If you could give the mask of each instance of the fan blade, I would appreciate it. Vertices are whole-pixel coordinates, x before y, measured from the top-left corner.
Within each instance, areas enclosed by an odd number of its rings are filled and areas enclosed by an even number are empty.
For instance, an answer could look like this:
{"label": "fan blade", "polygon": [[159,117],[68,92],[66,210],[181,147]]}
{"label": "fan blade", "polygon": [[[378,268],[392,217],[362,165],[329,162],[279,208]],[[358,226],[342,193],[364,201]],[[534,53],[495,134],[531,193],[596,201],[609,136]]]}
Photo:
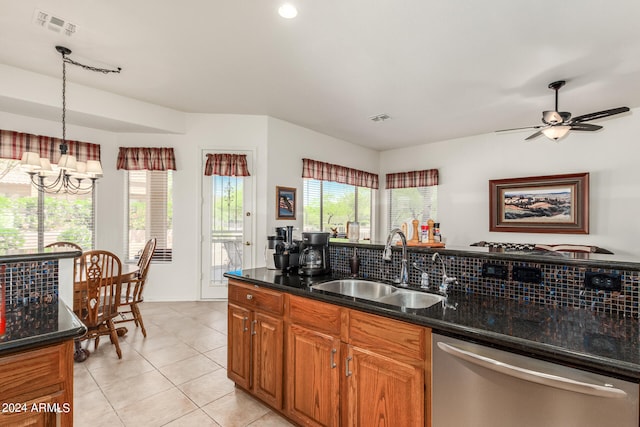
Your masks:
{"label": "fan blade", "polygon": [[585,123],[577,123],[569,125],[571,126],[571,130],[580,131],[596,131],[603,128],[602,126],[598,125],[591,124]]}
{"label": "fan blade", "polygon": [[535,138],[541,135],[542,133],[542,131],[540,130],[526,138],[524,139],[526,140],[530,140]]}
{"label": "fan blade", "polygon": [[571,123],[582,122],[598,119],[626,112],[630,110],[628,107],[621,107],[597,112],[596,112],[576,117],[571,120]]}
{"label": "fan blade", "polygon": [[534,125],[536,126],[531,126],[515,128],[505,129],[497,130],[494,132],[503,132],[519,130],[530,129],[538,129],[547,126],[541,125]]}

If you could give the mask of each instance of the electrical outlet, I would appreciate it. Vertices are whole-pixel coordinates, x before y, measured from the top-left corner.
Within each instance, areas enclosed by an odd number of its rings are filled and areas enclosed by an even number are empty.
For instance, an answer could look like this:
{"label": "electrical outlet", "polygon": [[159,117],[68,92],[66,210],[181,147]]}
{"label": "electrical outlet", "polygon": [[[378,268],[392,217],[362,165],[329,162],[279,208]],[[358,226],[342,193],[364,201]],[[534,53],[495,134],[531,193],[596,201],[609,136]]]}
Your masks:
{"label": "electrical outlet", "polygon": [[541,283],[541,271],[539,268],[529,267],[514,266],[512,269],[512,280],[527,283]]}
{"label": "electrical outlet", "polygon": [[495,264],[489,263],[483,263],[482,268],[482,277],[495,278],[506,280],[508,276],[508,270],[506,266],[502,265]]}
{"label": "electrical outlet", "polygon": [[621,279],[620,275],[607,273],[595,272],[589,272],[588,270],[585,274],[584,286],[588,289],[592,289],[608,291],[621,291]]}

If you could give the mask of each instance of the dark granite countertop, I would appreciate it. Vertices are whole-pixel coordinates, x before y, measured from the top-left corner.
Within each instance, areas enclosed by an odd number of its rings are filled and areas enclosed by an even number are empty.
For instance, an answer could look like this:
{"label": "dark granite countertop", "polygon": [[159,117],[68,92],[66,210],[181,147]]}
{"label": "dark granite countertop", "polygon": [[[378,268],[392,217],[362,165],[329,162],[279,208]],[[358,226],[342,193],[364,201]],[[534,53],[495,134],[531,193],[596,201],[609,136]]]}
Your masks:
{"label": "dark granite countertop", "polygon": [[0,332],[0,356],[12,352],[28,349],[32,347],[55,343],[82,336],[86,332],[86,328],[69,308],[62,301],[58,300],[56,302],[31,304],[12,307],[7,307],[4,314],[6,321],[5,330]]}
{"label": "dark granite countertop", "polygon": [[445,308],[441,303],[425,309],[406,309],[370,301],[313,290],[310,285],[337,278],[333,276],[303,277],[264,268],[257,268],[224,274],[230,278],[238,278],[251,283],[307,297],[337,304],[429,327],[438,332],[558,363],[624,379],[640,382],[640,320],[630,317],[612,317],[604,313],[589,310],[560,307],[547,307],[536,304],[451,291]]}

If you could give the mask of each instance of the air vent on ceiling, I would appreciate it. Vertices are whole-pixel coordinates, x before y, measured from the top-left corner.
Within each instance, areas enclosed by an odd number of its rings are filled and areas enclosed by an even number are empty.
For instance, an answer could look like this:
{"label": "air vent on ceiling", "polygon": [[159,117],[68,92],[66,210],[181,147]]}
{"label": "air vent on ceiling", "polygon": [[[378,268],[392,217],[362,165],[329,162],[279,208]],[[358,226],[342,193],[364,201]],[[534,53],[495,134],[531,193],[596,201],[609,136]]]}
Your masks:
{"label": "air vent on ceiling", "polygon": [[369,119],[375,122],[383,122],[392,118],[388,115],[389,114],[383,113],[381,114],[380,114],[369,117]]}
{"label": "air vent on ceiling", "polygon": [[35,8],[33,18],[33,22],[37,25],[55,32],[70,36],[77,32],[78,26],[64,19],[41,10]]}

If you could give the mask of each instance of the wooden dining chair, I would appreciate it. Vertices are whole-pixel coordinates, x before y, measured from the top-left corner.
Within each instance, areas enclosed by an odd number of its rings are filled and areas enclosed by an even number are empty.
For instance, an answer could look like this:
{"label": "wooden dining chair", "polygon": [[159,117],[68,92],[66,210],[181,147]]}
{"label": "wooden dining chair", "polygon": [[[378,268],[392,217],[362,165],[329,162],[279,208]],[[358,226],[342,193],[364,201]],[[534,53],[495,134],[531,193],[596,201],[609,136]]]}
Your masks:
{"label": "wooden dining chair", "polygon": [[114,345],[119,359],[123,357],[119,344],[117,332],[113,320],[119,315],[117,310],[121,292],[121,273],[122,265],[120,259],[113,253],[103,250],[93,250],[84,252],[80,258],[76,289],[79,294],[79,308],[75,311],[89,331],[81,340],[95,339],[94,349],[97,349],[100,337],[107,334]]}
{"label": "wooden dining chair", "polygon": [[139,307],[139,304],[143,302],[143,293],[150,264],[154,254],[157,240],[153,238],[147,241],[138,261],[139,270],[137,276],[125,283],[122,283],[122,293],[118,310],[120,315],[120,319],[116,320],[115,323],[134,322],[136,327],[140,327],[145,339],[147,335]]}
{"label": "wooden dining chair", "polygon": [[58,241],[49,244],[44,247],[47,248],[55,248],[77,250],[82,251],[83,249],[79,245],[72,242],[62,241]]}

